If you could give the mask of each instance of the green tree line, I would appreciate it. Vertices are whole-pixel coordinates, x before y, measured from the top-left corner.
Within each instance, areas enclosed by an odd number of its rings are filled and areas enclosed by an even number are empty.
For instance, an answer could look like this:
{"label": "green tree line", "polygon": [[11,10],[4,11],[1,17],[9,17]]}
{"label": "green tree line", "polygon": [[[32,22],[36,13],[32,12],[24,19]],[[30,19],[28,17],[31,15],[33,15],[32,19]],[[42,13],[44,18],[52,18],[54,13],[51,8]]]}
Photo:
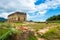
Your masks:
{"label": "green tree line", "polygon": [[55,15],[51,17],[46,20],[47,21],[59,21],[60,19],[60,15]]}

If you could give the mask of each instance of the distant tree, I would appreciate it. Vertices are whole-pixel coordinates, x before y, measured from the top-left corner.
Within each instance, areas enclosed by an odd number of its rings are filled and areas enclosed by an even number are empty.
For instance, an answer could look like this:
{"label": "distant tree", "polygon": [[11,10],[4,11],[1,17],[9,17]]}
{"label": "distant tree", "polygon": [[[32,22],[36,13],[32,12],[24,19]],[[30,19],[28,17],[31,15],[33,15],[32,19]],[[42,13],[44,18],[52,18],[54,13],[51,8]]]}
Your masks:
{"label": "distant tree", "polygon": [[58,15],[57,18],[57,20],[60,20],[60,15]]}
{"label": "distant tree", "polygon": [[56,21],[60,20],[60,15],[56,15],[58,16],[53,16],[47,19],[46,21]]}
{"label": "distant tree", "polygon": [[31,22],[33,22],[33,20],[28,21]]}
{"label": "distant tree", "polygon": [[0,17],[0,22],[4,22],[8,20],[2,17]]}

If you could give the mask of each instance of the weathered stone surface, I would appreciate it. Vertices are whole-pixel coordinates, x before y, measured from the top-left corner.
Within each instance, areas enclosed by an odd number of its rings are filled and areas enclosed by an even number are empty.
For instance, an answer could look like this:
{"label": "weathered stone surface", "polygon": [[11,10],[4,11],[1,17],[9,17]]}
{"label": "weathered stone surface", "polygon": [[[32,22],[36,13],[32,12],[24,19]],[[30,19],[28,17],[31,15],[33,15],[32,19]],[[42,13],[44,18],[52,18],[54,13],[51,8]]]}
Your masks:
{"label": "weathered stone surface", "polygon": [[20,34],[16,34],[12,35],[12,40],[27,40],[28,37],[35,34],[34,33],[33,31],[27,31],[29,30],[25,31],[24,31]]}
{"label": "weathered stone surface", "polygon": [[13,13],[9,15],[8,16],[8,22],[22,22],[26,21],[26,13],[20,12],[16,12],[14,13]]}

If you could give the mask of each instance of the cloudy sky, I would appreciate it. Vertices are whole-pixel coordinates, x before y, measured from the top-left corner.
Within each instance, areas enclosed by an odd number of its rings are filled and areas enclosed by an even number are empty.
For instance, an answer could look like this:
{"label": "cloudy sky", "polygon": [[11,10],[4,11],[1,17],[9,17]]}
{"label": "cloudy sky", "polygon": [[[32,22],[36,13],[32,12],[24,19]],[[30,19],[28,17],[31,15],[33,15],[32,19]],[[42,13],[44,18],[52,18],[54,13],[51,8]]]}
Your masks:
{"label": "cloudy sky", "polygon": [[27,20],[41,21],[44,21],[48,18],[54,15],[56,15],[60,14],[60,0],[0,0],[0,17],[8,18],[7,17],[8,15],[14,12],[18,11],[22,12],[26,12],[27,14]]}

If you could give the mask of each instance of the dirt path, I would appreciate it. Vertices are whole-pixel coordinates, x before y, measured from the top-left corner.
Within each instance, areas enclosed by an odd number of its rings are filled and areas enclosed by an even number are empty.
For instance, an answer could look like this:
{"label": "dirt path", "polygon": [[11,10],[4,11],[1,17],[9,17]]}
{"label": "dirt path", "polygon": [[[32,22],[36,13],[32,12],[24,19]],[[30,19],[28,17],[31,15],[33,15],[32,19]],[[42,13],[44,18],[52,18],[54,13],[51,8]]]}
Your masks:
{"label": "dirt path", "polygon": [[38,40],[45,40],[43,38],[39,38],[36,32],[35,31],[35,36],[36,36]]}
{"label": "dirt path", "polygon": [[56,25],[52,25],[54,26],[44,28],[37,31],[39,32],[37,33],[44,34],[49,31],[50,28],[58,27]]}
{"label": "dirt path", "polygon": [[[58,26],[50,26],[52,27],[47,27],[39,30],[38,33],[40,34],[44,34],[48,31],[49,31],[50,28],[56,27]],[[38,37],[37,33],[35,31],[35,35],[38,39],[39,40],[45,40],[42,38]]]}
{"label": "dirt path", "polygon": [[[40,34],[44,34],[49,31],[50,28],[57,27],[56,25],[51,25],[53,26],[49,26],[45,28],[38,30],[39,35]],[[35,35],[38,39],[39,40],[46,40],[43,38],[38,37],[38,35],[35,31]],[[22,24],[25,25],[30,24],[28,23],[26,24]]]}

